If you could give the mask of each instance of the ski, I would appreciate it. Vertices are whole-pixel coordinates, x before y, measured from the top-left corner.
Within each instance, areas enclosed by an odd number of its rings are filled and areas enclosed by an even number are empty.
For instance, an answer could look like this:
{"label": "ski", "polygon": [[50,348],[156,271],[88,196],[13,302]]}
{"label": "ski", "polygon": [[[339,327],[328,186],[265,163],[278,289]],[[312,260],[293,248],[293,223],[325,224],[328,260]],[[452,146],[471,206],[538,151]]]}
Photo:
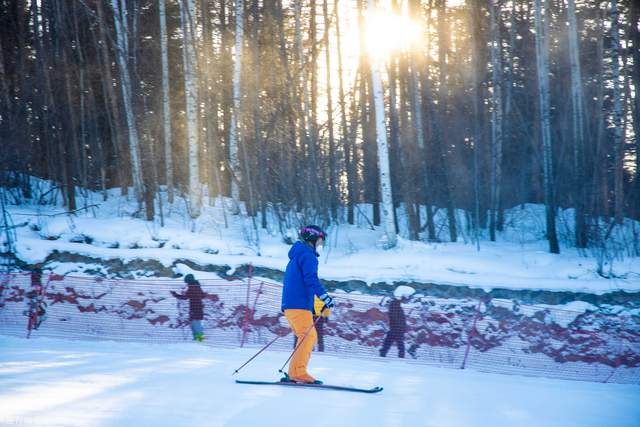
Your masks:
{"label": "ski", "polygon": [[236,380],[236,383],[241,384],[264,385],[274,385],[287,386],[311,388],[315,388],[332,390],[368,393],[377,393],[383,390],[383,388],[378,386],[371,388],[361,388],[348,386],[344,386],[324,384],[312,384],[291,382],[273,381],[258,381]]}

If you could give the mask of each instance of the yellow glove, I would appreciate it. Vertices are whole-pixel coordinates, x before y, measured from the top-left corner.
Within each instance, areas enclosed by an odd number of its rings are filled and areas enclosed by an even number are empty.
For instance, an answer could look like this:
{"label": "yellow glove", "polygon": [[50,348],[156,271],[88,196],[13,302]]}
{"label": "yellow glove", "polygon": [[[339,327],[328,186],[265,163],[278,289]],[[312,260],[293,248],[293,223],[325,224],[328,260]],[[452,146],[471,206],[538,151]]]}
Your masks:
{"label": "yellow glove", "polygon": [[329,317],[330,311],[327,307],[323,312],[322,309],[324,306],[324,302],[316,296],[314,296],[314,315],[316,316]]}

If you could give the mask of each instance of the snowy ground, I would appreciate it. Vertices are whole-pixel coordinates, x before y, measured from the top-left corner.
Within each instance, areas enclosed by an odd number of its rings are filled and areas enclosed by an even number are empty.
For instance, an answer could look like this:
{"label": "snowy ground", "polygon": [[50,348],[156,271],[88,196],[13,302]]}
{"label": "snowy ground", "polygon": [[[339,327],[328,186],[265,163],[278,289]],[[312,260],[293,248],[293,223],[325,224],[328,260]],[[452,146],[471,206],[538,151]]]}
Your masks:
{"label": "snowy ground", "polygon": [[[282,387],[238,385],[233,382],[232,372],[254,353],[257,349],[220,349],[196,344],[152,345],[126,343],[67,341],[41,338],[30,340],[0,336],[0,426],[120,426],[124,427],[235,426],[368,426],[488,426],[637,427],[640,423],[640,387],[633,385],[601,384],[500,375],[426,367],[401,361],[374,361],[352,360],[314,353],[311,363],[311,373],[328,382],[339,384],[382,385],[384,392],[372,395],[322,390],[291,389]],[[267,351],[239,374],[240,378],[274,379],[287,354]]]}
{"label": "snowy ground", "polygon": [[[329,241],[321,260],[320,277],[333,280],[361,280],[369,283],[378,282],[411,281],[463,285],[488,289],[497,287],[527,289],[568,290],[601,293],[622,289],[632,291],[640,291],[640,258],[609,259],[601,268],[613,278],[606,279],[597,274],[598,263],[593,253],[580,254],[574,249],[563,247],[560,255],[549,254],[544,236],[544,206],[528,204],[523,210],[519,207],[505,211],[506,227],[495,242],[481,241],[479,250],[471,241],[464,227],[460,226],[460,240],[456,243],[436,243],[414,242],[401,238],[397,247],[387,252],[381,248],[380,240],[383,235],[381,228],[369,229],[370,206],[359,206],[356,225],[340,225],[329,230]],[[245,215],[231,215],[227,212],[228,227],[225,226],[223,205],[218,198],[213,208],[206,202],[201,216],[196,221],[190,220],[183,202],[178,201],[171,207],[164,206],[165,226],[135,218],[136,203],[121,197],[115,189],[105,203],[98,194],[88,193],[88,198],[79,200],[80,205],[98,205],[72,216],[64,215],[64,208],[47,205],[22,205],[9,208],[14,223],[24,225],[17,228],[16,255],[29,264],[41,262],[54,251],[64,251],[88,256],[98,259],[153,259],[172,267],[177,259],[190,260],[198,264],[228,265],[233,268],[249,263],[282,271],[286,265],[289,246],[283,242],[283,234],[295,240],[297,227],[302,220],[288,216],[284,228],[280,230],[274,217],[269,219],[269,228],[255,233],[251,220]],[[84,269],[101,270],[99,265],[81,265],[74,263],[54,263],[46,266],[61,274],[82,274]],[[615,228],[612,237],[628,241],[640,225],[627,220],[624,230]],[[570,238],[571,211],[564,211],[559,218],[560,237]],[[441,209],[437,217],[439,237],[446,240],[448,236],[444,214]],[[140,270],[139,276],[150,274]],[[400,216],[401,225],[406,220]]]}

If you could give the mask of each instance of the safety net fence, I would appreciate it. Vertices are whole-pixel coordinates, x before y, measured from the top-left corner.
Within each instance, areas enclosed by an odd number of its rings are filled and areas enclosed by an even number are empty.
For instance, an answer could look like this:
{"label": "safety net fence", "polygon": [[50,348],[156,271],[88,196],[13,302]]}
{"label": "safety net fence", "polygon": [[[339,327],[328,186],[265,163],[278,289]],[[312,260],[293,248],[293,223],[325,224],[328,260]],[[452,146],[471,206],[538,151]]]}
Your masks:
{"label": "safety net fence", "polygon": [[[315,350],[346,357],[363,358],[380,358],[386,339],[391,345],[386,358],[404,358],[407,362],[442,367],[576,380],[640,384],[640,316],[619,310],[600,310],[571,311],[550,306],[520,304],[509,300],[448,299],[417,295],[403,300],[371,295],[335,292],[336,305],[327,317],[320,320],[318,330],[321,339]],[[0,333],[4,335],[93,340],[116,340],[161,343],[170,343],[191,340],[188,301],[174,298],[170,291],[185,292],[185,284],[179,279],[131,280],[45,275],[34,280],[30,274],[2,274],[0,278]],[[200,280],[203,295],[205,344],[220,347],[261,347],[279,336],[270,349],[293,350],[293,337],[280,307],[282,285],[258,278],[234,278],[227,279]]]}

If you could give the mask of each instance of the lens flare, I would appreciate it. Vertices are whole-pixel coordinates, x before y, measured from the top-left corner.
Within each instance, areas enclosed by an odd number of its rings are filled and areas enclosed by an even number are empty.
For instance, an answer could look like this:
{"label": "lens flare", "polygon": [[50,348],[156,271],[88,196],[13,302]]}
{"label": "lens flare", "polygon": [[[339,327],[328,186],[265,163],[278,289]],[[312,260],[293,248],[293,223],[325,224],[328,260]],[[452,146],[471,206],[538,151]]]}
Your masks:
{"label": "lens flare", "polygon": [[373,58],[383,59],[389,56],[393,51],[408,50],[420,41],[421,31],[420,25],[406,16],[378,11],[371,13],[365,13],[365,19],[366,31],[365,35],[367,52]]}

